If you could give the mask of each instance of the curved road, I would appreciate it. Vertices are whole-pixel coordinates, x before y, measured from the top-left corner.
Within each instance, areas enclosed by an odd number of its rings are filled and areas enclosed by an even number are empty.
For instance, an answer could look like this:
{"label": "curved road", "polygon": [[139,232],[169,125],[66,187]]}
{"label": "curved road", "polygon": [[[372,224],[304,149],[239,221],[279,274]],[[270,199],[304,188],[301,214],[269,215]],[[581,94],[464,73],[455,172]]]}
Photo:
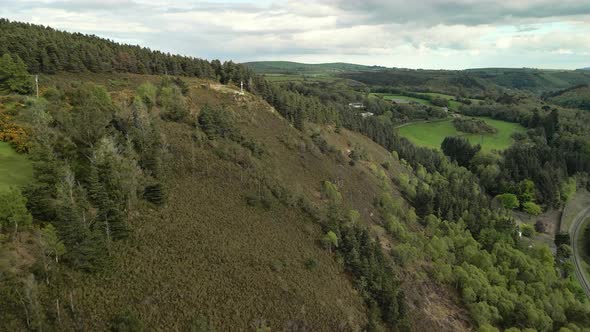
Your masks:
{"label": "curved road", "polygon": [[571,235],[571,240],[573,255],[573,259],[575,266],[575,272],[578,279],[586,295],[590,298],[590,282],[583,271],[582,263],[582,259],[579,254],[578,250],[577,241],[579,237],[583,231],[582,226],[585,220],[590,217],[590,206],[580,212],[575,218],[570,228],[569,232]]}

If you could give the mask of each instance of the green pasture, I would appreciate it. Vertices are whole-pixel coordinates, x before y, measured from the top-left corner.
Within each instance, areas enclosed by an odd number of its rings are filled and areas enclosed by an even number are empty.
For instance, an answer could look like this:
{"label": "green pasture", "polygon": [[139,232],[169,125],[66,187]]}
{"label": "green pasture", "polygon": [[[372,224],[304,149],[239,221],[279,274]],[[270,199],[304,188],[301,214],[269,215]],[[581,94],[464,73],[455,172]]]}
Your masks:
{"label": "green pasture", "polygon": [[408,102],[414,102],[429,106],[433,106],[432,105],[428,100],[411,97],[410,97],[402,95],[382,94],[384,95],[380,95],[386,100],[393,100],[391,101],[400,100],[404,100]]}
{"label": "green pasture", "polygon": [[513,143],[511,136],[514,132],[524,132],[526,129],[518,124],[487,118],[481,118],[490,125],[498,129],[497,134],[488,134],[484,135],[474,134],[467,134],[459,132],[454,127],[451,119],[439,121],[415,123],[401,127],[398,130],[401,135],[407,138],[416,145],[421,146],[439,149],[445,137],[452,136],[461,136],[466,138],[473,144],[481,144],[483,151],[501,150],[505,149]]}
{"label": "green pasture", "polygon": [[23,155],[16,153],[8,143],[0,142],[0,190],[6,190],[12,186],[21,186],[27,183],[31,179],[33,170],[30,161]]}

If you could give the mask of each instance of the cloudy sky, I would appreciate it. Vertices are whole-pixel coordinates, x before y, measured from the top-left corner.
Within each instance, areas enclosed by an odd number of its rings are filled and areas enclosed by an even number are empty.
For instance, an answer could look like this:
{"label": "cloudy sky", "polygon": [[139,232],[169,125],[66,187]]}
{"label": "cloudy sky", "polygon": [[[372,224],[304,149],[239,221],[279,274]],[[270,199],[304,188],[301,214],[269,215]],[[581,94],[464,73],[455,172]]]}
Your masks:
{"label": "cloudy sky", "polygon": [[458,69],[480,67],[528,67],[573,69],[590,66],[590,0],[580,0],[322,0],[318,1],[228,0],[189,1],[143,0],[40,0],[28,1],[0,0],[0,17],[46,25],[63,30],[90,33],[127,43],[139,44],[155,49],[210,59],[232,59],[237,62],[260,60],[288,60],[314,63],[327,62],[346,62],[393,67]]}

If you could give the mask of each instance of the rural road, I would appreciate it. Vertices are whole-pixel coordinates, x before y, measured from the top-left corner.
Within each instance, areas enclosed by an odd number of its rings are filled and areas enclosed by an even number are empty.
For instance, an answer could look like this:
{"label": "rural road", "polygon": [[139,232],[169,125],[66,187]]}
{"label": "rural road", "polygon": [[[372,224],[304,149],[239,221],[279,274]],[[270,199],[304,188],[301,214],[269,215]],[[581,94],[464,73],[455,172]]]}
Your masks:
{"label": "rural road", "polygon": [[575,267],[575,272],[578,279],[586,295],[590,298],[590,282],[583,271],[582,263],[582,259],[579,254],[577,244],[579,236],[581,236],[583,231],[582,226],[585,220],[590,217],[590,206],[580,212],[576,216],[571,226],[569,231],[571,235],[571,240],[573,255],[573,259]]}

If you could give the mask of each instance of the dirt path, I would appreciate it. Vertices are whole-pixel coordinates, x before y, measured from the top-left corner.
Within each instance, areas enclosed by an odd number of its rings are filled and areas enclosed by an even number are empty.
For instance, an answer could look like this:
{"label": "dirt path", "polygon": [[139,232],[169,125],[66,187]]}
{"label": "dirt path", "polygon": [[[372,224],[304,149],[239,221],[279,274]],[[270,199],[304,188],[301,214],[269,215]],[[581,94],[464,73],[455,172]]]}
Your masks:
{"label": "dirt path", "polygon": [[578,279],[586,295],[590,298],[590,282],[586,276],[583,270],[582,262],[582,258],[579,253],[580,248],[578,248],[578,239],[582,234],[583,230],[582,229],[585,220],[590,217],[590,207],[588,207],[577,214],[570,228],[571,240],[572,247],[573,253],[573,258],[575,266],[575,272]]}

